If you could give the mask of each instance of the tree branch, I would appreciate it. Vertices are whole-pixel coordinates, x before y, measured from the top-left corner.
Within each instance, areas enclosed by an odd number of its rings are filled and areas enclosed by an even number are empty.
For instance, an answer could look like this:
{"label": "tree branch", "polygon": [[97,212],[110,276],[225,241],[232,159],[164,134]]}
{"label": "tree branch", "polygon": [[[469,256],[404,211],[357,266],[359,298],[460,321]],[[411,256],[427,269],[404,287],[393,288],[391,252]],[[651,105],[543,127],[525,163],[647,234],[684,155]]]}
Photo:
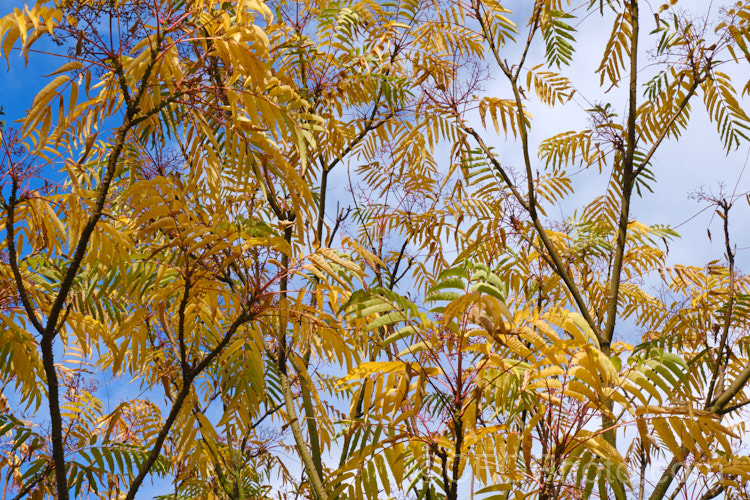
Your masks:
{"label": "tree branch", "polygon": [[[505,183],[522,206],[530,215],[537,233],[549,255],[557,273],[563,281],[571,294],[576,305],[581,314],[591,328],[600,344],[603,339],[602,334],[596,322],[591,315],[584,299],[579,290],[565,266],[559,253],[550,239],[536,211],[532,211],[531,206],[520,193],[515,186],[507,173],[502,167],[480,136],[474,129],[462,124],[461,128],[475,139],[493,166],[498,172]],[[522,125],[520,129],[524,130]]]}
{"label": "tree branch", "polygon": [[10,198],[8,202],[5,206],[6,212],[6,231],[7,235],[6,240],[8,249],[9,263],[23,307],[31,323],[40,334],[44,332],[44,327],[36,314],[23,281],[18,264],[18,258],[15,243],[15,209],[17,201],[16,197],[18,188],[17,179],[13,175]]}
{"label": "tree branch", "polygon": [[638,73],[638,51],[639,19],[638,0],[632,0],[630,4],[632,29],[630,43],[630,67],[626,146],[622,167],[621,192],[621,201],[616,244],[612,269],[605,327],[602,333],[603,339],[602,349],[608,356],[610,352],[610,346],[613,336],[617,318],[618,302],[625,248],[626,247],[631,197],[635,178],[633,165],[637,139],[636,134],[637,101],[638,85],[637,77]]}
{"label": "tree branch", "polygon": [[315,464],[303,436],[294,404],[291,388],[287,374],[280,370],[280,380],[287,416],[297,448],[309,477],[314,496],[319,500],[328,500],[325,488],[319,475]]}
{"label": "tree branch", "polygon": [[[559,253],[550,239],[537,213],[533,175],[524,110],[517,82],[517,77],[522,66],[517,67],[515,76],[500,57],[497,46],[491,36],[479,9],[478,3],[473,6],[476,17],[481,27],[483,36],[489,45],[498,65],[508,79],[513,91],[519,123],[519,132],[521,137],[524,162],[527,178],[528,200],[520,193],[513,182],[476,131],[470,127],[461,124],[461,128],[475,139],[516,199],[529,214],[543,245],[549,254],[557,273],[561,278],[571,294],[578,309],[594,333],[601,346],[604,342],[604,337],[597,323],[593,318],[578,288],[566,268]],[[533,32],[528,36],[527,45],[532,41]],[[534,26],[538,25],[538,20],[534,19]],[[534,15],[538,18],[538,10]]]}
{"label": "tree branch", "polygon": [[723,353],[726,348],[733,310],[735,281],[734,270],[735,263],[734,258],[734,253],[731,248],[729,233],[729,211],[732,205],[725,200],[721,200],[720,204],[723,214],[723,223],[725,246],[729,267],[729,295],[722,328],[722,335],[717,350],[717,354],[706,398],[705,406],[710,406],[712,402],[716,383],[721,369],[731,360],[727,354],[726,363],[722,363],[722,359]]}
{"label": "tree branch", "polygon": [[141,466],[137,475],[129,487],[125,500],[133,500],[143,481],[157,460],[163,445],[192,388],[192,384],[196,377],[221,353],[231,340],[233,336],[241,325],[253,319],[254,315],[249,310],[248,304],[230,326],[219,344],[183,377],[181,389],[173,403],[168,416],[164,423],[148,456]]}

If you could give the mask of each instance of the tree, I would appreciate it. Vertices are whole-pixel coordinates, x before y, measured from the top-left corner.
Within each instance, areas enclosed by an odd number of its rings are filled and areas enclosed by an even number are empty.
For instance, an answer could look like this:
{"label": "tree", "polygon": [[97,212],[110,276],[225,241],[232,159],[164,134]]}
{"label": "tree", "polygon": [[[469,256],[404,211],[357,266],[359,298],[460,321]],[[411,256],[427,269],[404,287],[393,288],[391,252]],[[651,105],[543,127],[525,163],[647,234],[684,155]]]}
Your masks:
{"label": "tree", "polygon": [[[56,52],[63,61],[36,97],[18,129],[3,129],[2,228],[5,233],[0,270],[3,391],[13,391],[0,418],[6,492],[35,498],[92,495],[134,498],[146,478],[162,477],[171,484],[170,498],[257,498],[293,494],[317,499],[398,496],[457,499],[465,480],[482,497],[531,495],[543,498],[665,495],[689,488],[698,496],[740,495],[750,467],[739,446],[744,427],[735,420],[747,400],[747,278],[739,272],[729,229],[730,209],[744,198],[705,196],[723,219],[726,263],[666,268],[666,242],[677,236],[673,229],[633,221],[630,206],[659,176],[657,153],[663,142],[680,138],[694,102],[701,98],[727,150],[744,143],[750,125],[741,98],[721,66],[744,63],[750,34],[750,3],[725,10],[713,33],[670,4],[658,9],[654,33],[643,34],[640,2],[532,2],[522,23],[497,2],[247,2],[213,4],[156,0],[112,3],[81,2],[42,3],[10,14],[0,21],[3,55]],[[585,96],[593,103],[622,87],[623,122],[616,101],[591,106],[589,128],[544,139],[533,157],[529,104],[536,99],[555,112],[581,92],[563,71],[575,58],[575,19],[588,17],[613,24],[598,71],[602,96]],[[549,215],[573,189],[569,166],[596,169],[610,180],[605,194],[584,204],[579,216],[557,221]],[[141,395],[106,404],[97,391],[102,378],[138,384]],[[498,152],[501,133],[524,158],[520,174],[506,167]],[[353,205],[331,213],[331,184],[347,178]],[[489,73],[505,78],[506,96],[482,96]],[[615,333],[628,320],[642,337],[635,347],[617,341]],[[652,79],[639,86],[647,43],[653,44]],[[651,294],[642,280],[659,274],[669,295]],[[670,462],[656,485],[646,485],[647,468],[664,469],[663,456]]]}
{"label": "tree", "polygon": [[[738,274],[728,228],[729,210],[736,198],[713,199],[725,224],[726,264],[711,263],[705,270],[678,265],[664,274],[664,282],[677,300],[670,304],[648,293],[638,281],[666,266],[663,242],[677,235],[668,227],[645,225],[631,219],[631,203],[658,175],[654,156],[665,139],[677,139],[688,122],[691,103],[701,96],[727,150],[747,140],[748,119],[729,77],[719,70],[729,62],[745,63],[738,55],[746,48],[748,6],[739,4],[724,12],[714,34],[666,4],[656,14],[651,80],[639,89],[641,44],[639,2],[588,2],[565,11],[560,2],[534,2],[515,60],[508,57],[508,40],[520,35],[502,5],[489,2],[458,3],[449,7],[443,19],[475,44],[455,44],[449,52],[456,54],[453,86],[436,81],[426,92],[430,111],[451,117],[458,139],[452,140],[450,177],[442,185],[450,195],[429,188],[419,195],[436,202],[423,216],[412,217],[408,210],[395,210],[391,223],[434,257],[432,270],[424,270],[428,301],[439,305],[431,311],[441,319],[400,328],[387,341],[407,340],[396,357],[403,365],[388,360],[353,374],[365,386],[374,379],[386,380],[372,396],[373,408],[385,407],[380,419],[400,403],[405,387],[415,392],[417,422],[405,426],[408,435],[381,441],[384,447],[394,439],[421,444],[412,454],[421,462],[422,496],[444,491],[448,498],[457,498],[457,486],[469,466],[489,492],[506,489],[547,498],[589,496],[596,485],[600,496],[624,498],[629,490],[644,498],[646,469],[663,453],[672,458],[650,496],[661,499],[678,476],[673,495],[691,481],[706,498],[743,489],[745,460],[732,443],[731,414],[745,404],[744,390],[750,375],[742,346],[746,318],[734,306],[746,281]],[[592,105],[589,130],[562,133],[539,143],[538,162],[530,150],[528,102],[534,98],[551,107],[571,101],[577,88],[559,69],[573,60],[575,30],[571,24],[577,11],[614,16],[612,32],[597,73],[604,91],[624,86],[625,118],[621,123],[614,104]],[[565,168],[575,165],[597,169],[609,177],[608,192],[585,205],[579,217],[557,222],[547,216],[573,189]],[[470,111],[477,109],[482,122],[491,117],[496,132],[512,135],[524,161],[518,175],[504,166],[486,134],[470,124]],[[487,57],[506,81],[508,97],[474,97],[483,73],[459,70],[476,57]],[[635,348],[614,344],[616,326],[629,319],[641,330],[644,342]],[[458,249],[458,259],[472,262],[446,270],[445,234]],[[617,428],[637,428],[638,437],[630,447],[614,434]],[[528,62],[541,35],[546,59],[540,64]],[[408,315],[390,315],[388,321],[375,320],[370,327],[411,322]],[[380,300],[403,312],[411,309],[384,293]],[[628,461],[640,472],[640,484],[631,483]],[[419,384],[408,385],[419,369],[423,369]],[[592,422],[600,421],[600,432],[593,432]],[[471,20],[459,28],[453,19]],[[490,408],[490,420],[477,409]],[[396,386],[401,392],[389,399]]]}

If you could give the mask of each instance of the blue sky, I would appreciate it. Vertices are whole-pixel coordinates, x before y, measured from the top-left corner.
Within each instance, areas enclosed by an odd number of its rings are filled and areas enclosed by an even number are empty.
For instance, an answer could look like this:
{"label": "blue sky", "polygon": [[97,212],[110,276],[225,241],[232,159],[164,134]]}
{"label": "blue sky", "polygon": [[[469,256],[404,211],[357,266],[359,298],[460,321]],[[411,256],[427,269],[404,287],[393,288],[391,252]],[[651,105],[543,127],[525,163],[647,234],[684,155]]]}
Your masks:
{"label": "blue sky", "polygon": [[[669,262],[702,266],[712,259],[723,259],[723,243],[720,237],[720,220],[712,211],[689,196],[699,188],[716,193],[723,184],[726,194],[750,192],[750,169],[745,169],[750,147],[744,146],[728,155],[724,153],[714,124],[709,123],[699,99],[693,104],[693,120],[679,142],[666,143],[654,159],[656,182],[653,186],[654,191],[634,200],[633,216],[646,223],[661,223],[675,227],[683,237],[670,245]],[[20,54],[12,57],[9,71],[4,60],[0,62],[0,102],[8,124],[23,117],[35,94],[45,84],[41,76],[55,70],[59,63],[55,58],[42,54],[33,54],[29,66],[24,68]],[[576,62],[569,74],[580,75],[574,82],[582,95],[601,96],[593,72],[601,56],[602,42],[606,37],[594,23],[585,23],[579,27]],[[567,130],[583,128],[587,125],[583,106],[574,102],[549,114],[545,109],[532,105],[531,111],[536,117],[554,116],[554,120],[535,119],[532,123],[532,144],[552,135]],[[562,219],[571,216],[574,210],[595,195],[602,193],[606,178],[583,172],[574,176],[575,195],[564,204],[561,212],[551,216]],[[741,202],[732,213],[733,238],[738,250],[737,261],[740,270],[750,271],[750,232],[743,230],[750,215],[746,203]],[[100,394],[105,404],[107,395],[115,405],[123,397],[135,397],[139,391],[132,384],[106,383],[106,394]],[[503,163],[521,165],[520,149],[508,143],[503,150]],[[701,13],[712,3],[701,0],[681,0],[680,6]],[[502,96],[506,90],[498,78],[487,86],[487,94]],[[164,493],[163,487],[150,487],[147,482],[138,498],[150,498],[155,492]],[[8,0],[0,0],[0,12],[4,13],[24,4]],[[623,98],[616,89],[605,97],[617,105]],[[521,9],[529,3],[520,0],[505,3],[512,10]],[[345,175],[340,171],[340,189],[335,191],[338,196],[344,197]],[[662,1],[645,2],[647,7],[658,8]],[[709,242],[707,228],[716,236]],[[61,50],[50,43],[50,50]],[[651,17],[645,14],[646,23],[650,22]],[[348,204],[348,198],[344,198],[341,204]]]}
{"label": "blue sky", "polygon": [[[43,85],[41,76],[54,70],[60,63],[56,58],[42,54],[33,54],[30,58],[28,67],[24,67],[23,58],[19,52],[10,57],[10,67],[4,58],[0,60],[0,105],[4,108],[6,124],[11,126],[11,122],[24,116],[25,110],[29,108],[35,94]],[[15,8],[23,8],[24,3],[8,0],[0,0],[0,12],[3,16]],[[40,45],[40,47],[47,45],[51,51],[61,49],[49,43]]]}
{"label": "blue sky", "polygon": [[[706,228],[710,226],[713,235],[720,235],[720,222],[711,209],[700,212],[706,206],[688,197],[699,188],[716,192],[722,183],[726,192],[744,193],[750,190],[750,171],[742,172],[750,147],[745,145],[728,155],[724,153],[715,124],[710,123],[700,96],[693,101],[691,123],[679,141],[669,141],[662,145],[653,161],[656,180],[653,193],[645,192],[643,198],[635,198],[632,207],[633,217],[647,224],[661,223],[676,227],[683,238],[670,245],[669,260],[671,264],[681,263],[700,266],[713,259],[721,259],[724,251],[722,238],[714,237],[712,242],[707,238]],[[565,71],[572,79],[579,93],[590,99],[611,101],[621,117],[625,114],[624,87],[602,95],[594,70],[599,64],[611,24],[596,22],[585,22],[578,26],[576,54],[571,70]],[[556,110],[551,113],[539,105],[532,105],[531,112],[537,119],[532,121],[532,146],[542,139],[563,131],[586,128],[585,102],[575,98],[562,112]],[[572,210],[579,207],[580,200],[587,200],[602,192],[607,179],[588,172],[583,172],[574,176],[575,193],[571,198],[566,212],[557,216],[562,218],[572,215]],[[738,247],[738,264],[747,268],[748,251],[741,249],[750,245],[750,236],[740,229],[750,215],[746,203],[738,203],[730,218],[735,228],[733,238]],[[642,16],[641,47],[653,47],[653,36],[647,34],[656,27],[652,14],[665,1],[652,0],[641,3]],[[698,16],[707,14],[714,19],[721,4],[730,3],[699,0],[682,0],[676,5]],[[734,86],[741,88],[747,81],[746,65],[738,67],[732,63],[721,69],[736,77]],[[643,83],[650,78],[649,55],[641,53],[639,77]],[[507,163],[521,165],[521,156],[509,145]],[[529,4],[521,0],[514,0],[503,4],[511,10],[519,9]],[[544,53],[540,52],[530,60],[537,60]],[[556,119],[547,120],[551,115]],[[745,99],[746,107],[750,101]]]}

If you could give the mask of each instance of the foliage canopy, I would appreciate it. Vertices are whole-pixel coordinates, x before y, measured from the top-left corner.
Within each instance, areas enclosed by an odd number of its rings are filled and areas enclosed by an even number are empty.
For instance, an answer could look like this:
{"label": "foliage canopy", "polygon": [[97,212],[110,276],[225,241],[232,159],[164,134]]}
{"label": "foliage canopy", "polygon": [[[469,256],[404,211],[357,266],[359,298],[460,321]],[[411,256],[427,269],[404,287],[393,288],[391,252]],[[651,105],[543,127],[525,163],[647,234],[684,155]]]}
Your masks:
{"label": "foliage canopy", "polygon": [[[678,236],[672,228],[635,221],[632,208],[660,178],[658,148],[680,138],[696,105],[704,107],[726,151],[748,144],[750,121],[743,105],[750,83],[741,88],[729,75],[750,63],[750,2],[738,1],[703,23],[673,0],[650,13],[646,2],[534,0],[513,13],[495,0],[389,2],[137,0],[48,0],[0,18],[0,48],[9,66],[47,51],[59,60],[22,118],[1,130],[0,189],[0,480],[14,498],[132,498],[153,479],[170,491],[164,498],[456,499],[469,493],[478,498],[659,498],[684,492],[697,498],[745,498],[750,459],[742,447],[750,370],[750,278],[740,272],[729,228],[731,211],[745,196],[703,196],[722,219],[725,255],[703,267],[666,264],[667,243]],[[590,96],[576,86],[577,33],[586,22],[610,26]],[[586,102],[590,126],[537,140],[530,132],[535,121],[563,116],[570,104]],[[573,168],[607,180],[604,193],[586,201],[574,195]],[[580,209],[562,221],[552,216],[572,200]],[[503,159],[511,150],[522,160],[517,171]],[[502,82],[498,95],[488,94],[490,75]],[[533,117],[528,108],[545,105],[544,117]]]}

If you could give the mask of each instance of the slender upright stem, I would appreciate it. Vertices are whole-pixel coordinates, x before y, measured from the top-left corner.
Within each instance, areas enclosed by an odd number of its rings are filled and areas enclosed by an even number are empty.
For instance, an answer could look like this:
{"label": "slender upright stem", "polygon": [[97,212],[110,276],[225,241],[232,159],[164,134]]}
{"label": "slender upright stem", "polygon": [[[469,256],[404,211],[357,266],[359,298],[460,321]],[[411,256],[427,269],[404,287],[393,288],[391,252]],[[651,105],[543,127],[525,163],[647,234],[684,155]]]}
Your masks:
{"label": "slender upright stem", "polygon": [[632,27],[630,45],[630,65],[628,111],[625,149],[622,160],[621,177],[621,202],[618,223],[616,245],[610,277],[610,287],[608,299],[606,323],[603,331],[602,351],[609,355],[617,318],[619,294],[624,256],[626,245],[632,193],[635,179],[634,172],[634,159],[636,148],[636,129],[638,82],[638,49],[639,21],[638,0],[632,0],[629,5]]}

